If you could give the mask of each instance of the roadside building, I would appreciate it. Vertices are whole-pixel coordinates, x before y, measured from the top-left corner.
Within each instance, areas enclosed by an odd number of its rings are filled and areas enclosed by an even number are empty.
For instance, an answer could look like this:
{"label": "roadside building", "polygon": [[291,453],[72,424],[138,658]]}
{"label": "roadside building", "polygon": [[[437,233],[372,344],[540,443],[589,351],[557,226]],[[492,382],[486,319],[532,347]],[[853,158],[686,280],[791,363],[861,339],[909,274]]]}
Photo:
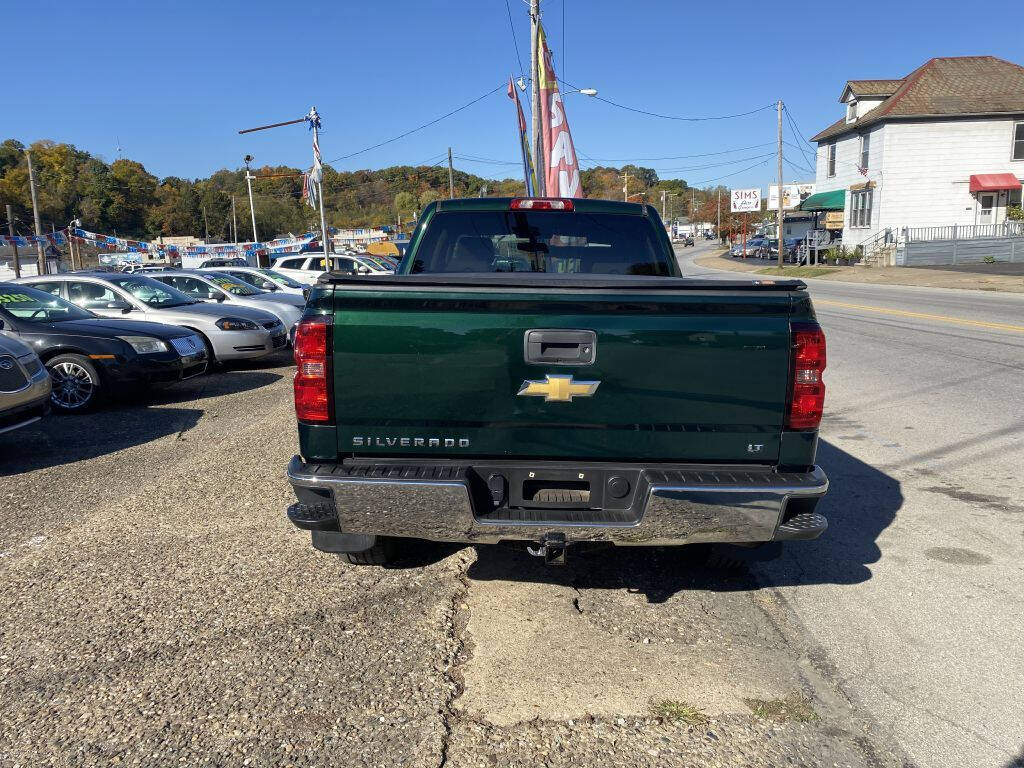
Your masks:
{"label": "roadside building", "polygon": [[335,246],[364,247],[369,243],[380,242],[388,239],[389,228],[377,227],[368,227],[364,228],[339,229],[331,236]]}
{"label": "roadside building", "polygon": [[[844,116],[812,138],[818,145],[816,165],[816,193],[843,191],[843,244],[861,247],[867,256],[879,249],[902,256],[904,244],[926,237],[933,241],[1024,235],[1024,224],[1007,220],[1008,207],[1021,204],[1021,189],[1024,176],[1024,67],[992,56],[933,58],[904,78],[888,80],[853,80],[846,82],[839,99],[844,108]],[[1016,260],[1024,261],[1024,244],[1016,248]]]}

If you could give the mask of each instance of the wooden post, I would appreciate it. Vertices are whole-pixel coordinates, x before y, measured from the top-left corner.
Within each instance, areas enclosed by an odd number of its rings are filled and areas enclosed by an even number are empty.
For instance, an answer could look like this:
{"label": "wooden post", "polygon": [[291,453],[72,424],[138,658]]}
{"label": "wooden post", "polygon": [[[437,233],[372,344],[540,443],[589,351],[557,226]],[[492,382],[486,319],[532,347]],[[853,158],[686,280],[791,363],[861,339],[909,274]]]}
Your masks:
{"label": "wooden post", "polygon": [[[14,271],[16,280],[21,277],[20,260],[17,245],[12,241]],[[15,232],[13,224],[13,210],[11,204],[6,204],[6,212],[8,220],[8,230],[11,237],[15,237]]]}

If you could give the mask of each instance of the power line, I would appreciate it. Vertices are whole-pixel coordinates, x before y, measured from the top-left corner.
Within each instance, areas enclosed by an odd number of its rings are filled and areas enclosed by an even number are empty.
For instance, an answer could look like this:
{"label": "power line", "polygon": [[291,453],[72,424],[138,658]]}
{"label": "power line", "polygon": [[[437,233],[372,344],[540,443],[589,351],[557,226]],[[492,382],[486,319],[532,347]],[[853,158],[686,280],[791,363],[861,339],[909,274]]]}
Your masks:
{"label": "power line", "polygon": [[796,164],[792,162],[786,158],[784,158],[784,162],[788,165],[794,170],[800,173],[814,173],[810,169]]}
{"label": "power line", "polygon": [[689,159],[714,156],[718,156],[726,154],[760,148],[774,144],[774,142],[766,142],[761,144],[715,152],[701,153],[685,155],[653,157],[611,158],[588,158],[593,161],[616,162],[641,162],[682,159]]}
{"label": "power line", "polygon": [[521,58],[511,12],[509,5],[509,0],[505,0],[505,3],[512,37],[515,48],[516,56],[519,67],[520,77],[524,76],[524,69]]}
{"label": "power line", "polygon": [[688,186],[695,187],[707,184],[712,182],[742,174],[753,169],[767,164],[768,160],[764,160],[749,167],[736,172],[718,177],[697,182],[688,183]]}
{"label": "power line", "polygon": [[[790,128],[795,140],[801,141],[798,135],[798,131],[791,115],[787,109],[784,109]],[[802,144],[798,144],[797,148],[801,153],[810,166],[813,164],[805,148]]]}
{"label": "power line", "polygon": [[652,170],[663,172],[674,172],[700,170],[751,161],[765,158],[775,156],[775,152],[770,152],[759,155],[746,157],[714,163],[695,166],[668,168],[653,168]]}
{"label": "power line", "polygon": [[333,159],[325,162],[332,163],[351,158],[394,142],[433,125],[474,105],[504,88],[505,84],[503,83],[469,102],[425,123],[386,140],[365,148]]}
{"label": "power line", "polygon": [[[730,115],[695,117],[687,117],[666,115],[621,104],[605,98],[596,94],[593,98],[621,109],[648,116],[664,119],[687,122],[699,122],[732,119],[752,115],[770,109],[776,109],[775,103],[745,112]],[[559,78],[559,82],[576,90],[580,90],[577,86]]]}

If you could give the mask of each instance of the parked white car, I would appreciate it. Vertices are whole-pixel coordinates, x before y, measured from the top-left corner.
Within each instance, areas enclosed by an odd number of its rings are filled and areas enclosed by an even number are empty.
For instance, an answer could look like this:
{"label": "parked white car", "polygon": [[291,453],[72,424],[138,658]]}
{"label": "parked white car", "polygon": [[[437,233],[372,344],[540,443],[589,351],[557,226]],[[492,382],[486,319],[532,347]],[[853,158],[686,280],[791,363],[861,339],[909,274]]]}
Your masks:
{"label": "parked white car", "polygon": [[[315,284],[319,276],[327,271],[324,255],[320,254],[305,254],[281,257],[275,260],[272,265],[273,270],[307,285]],[[345,274],[378,274],[383,275],[394,274],[393,270],[386,269],[374,259],[359,255],[331,255],[330,259],[331,265],[330,271]]]}

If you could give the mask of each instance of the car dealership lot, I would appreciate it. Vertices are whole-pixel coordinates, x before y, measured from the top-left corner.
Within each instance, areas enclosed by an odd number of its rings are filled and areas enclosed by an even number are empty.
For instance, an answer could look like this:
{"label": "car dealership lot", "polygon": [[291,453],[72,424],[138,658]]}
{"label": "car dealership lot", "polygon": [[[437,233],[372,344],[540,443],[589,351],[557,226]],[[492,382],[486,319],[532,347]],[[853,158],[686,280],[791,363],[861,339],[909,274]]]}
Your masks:
{"label": "car dealership lot", "polygon": [[840,694],[828,659],[805,633],[781,596],[740,574],[706,571],[692,550],[616,550],[573,559],[564,569],[545,568],[520,551],[424,546],[398,568],[356,568],[313,550],[282,514],[292,497],[282,471],[295,446],[288,356],[284,353],[256,366],[228,369],[90,415],[53,418],[0,439],[0,681],[0,765],[130,764],[296,765],[613,765],[625,760],[637,765],[777,764],[899,765],[882,730]]}

